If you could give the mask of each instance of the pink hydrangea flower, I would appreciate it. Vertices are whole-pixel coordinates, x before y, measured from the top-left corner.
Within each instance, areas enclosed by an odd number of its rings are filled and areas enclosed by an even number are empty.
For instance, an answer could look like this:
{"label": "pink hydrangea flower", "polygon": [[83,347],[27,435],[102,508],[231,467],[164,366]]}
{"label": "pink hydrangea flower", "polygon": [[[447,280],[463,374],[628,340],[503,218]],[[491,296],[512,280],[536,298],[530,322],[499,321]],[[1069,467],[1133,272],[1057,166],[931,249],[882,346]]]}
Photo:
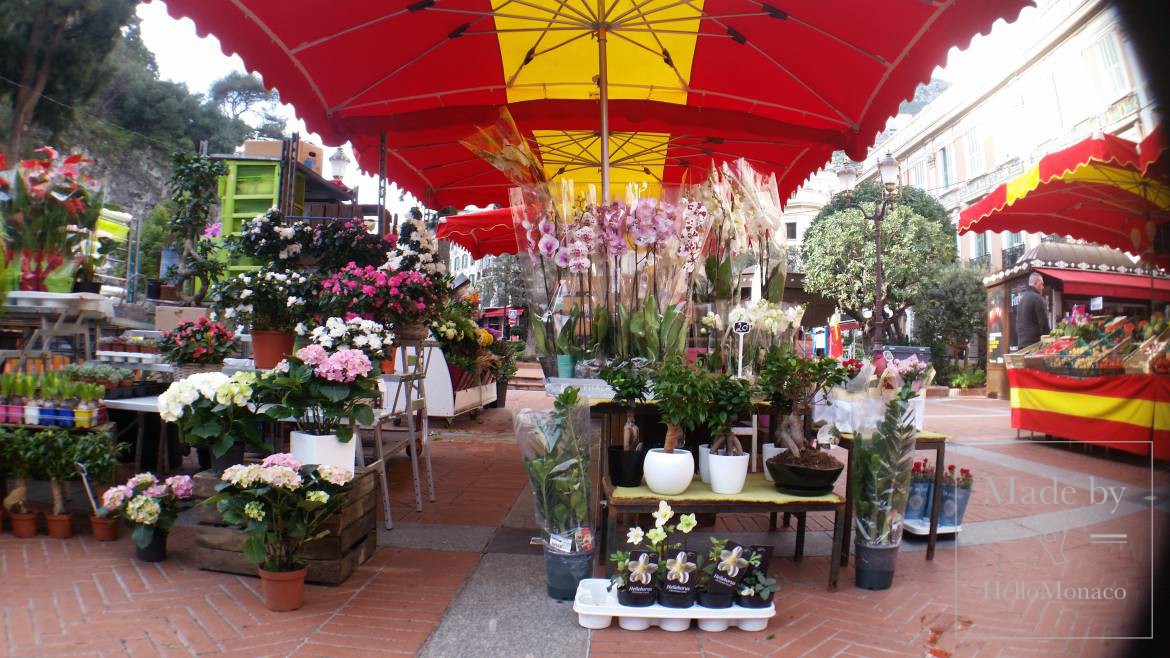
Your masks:
{"label": "pink hydrangea flower", "polygon": [[194,494],[194,484],[193,480],[190,476],[182,475],[178,475],[168,478],[165,482],[166,484],[178,499],[186,499],[191,498]]}
{"label": "pink hydrangea flower", "polygon": [[310,365],[317,366],[324,362],[328,356],[326,351],[322,346],[315,344],[311,344],[295,352],[297,358]]}
{"label": "pink hydrangea flower", "polygon": [[145,495],[152,498],[160,498],[165,497],[168,493],[168,487],[163,484],[157,484],[146,488]]}
{"label": "pink hydrangea flower", "polygon": [[290,453],[277,453],[269,456],[263,460],[262,467],[277,466],[284,466],[299,471],[303,465]]}

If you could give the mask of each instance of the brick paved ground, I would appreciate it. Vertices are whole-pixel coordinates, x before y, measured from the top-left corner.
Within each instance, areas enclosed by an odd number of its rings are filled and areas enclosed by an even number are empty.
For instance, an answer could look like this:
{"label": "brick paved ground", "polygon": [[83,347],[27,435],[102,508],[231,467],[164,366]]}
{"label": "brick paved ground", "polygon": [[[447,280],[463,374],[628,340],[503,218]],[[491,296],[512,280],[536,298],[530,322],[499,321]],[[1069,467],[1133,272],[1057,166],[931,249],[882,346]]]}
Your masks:
{"label": "brick paved ground", "polygon": [[[989,504],[977,496],[969,508],[970,542],[942,541],[935,561],[925,562],[922,551],[903,551],[893,589],[882,593],[855,589],[851,567],[842,571],[840,592],[826,593],[827,557],[809,556],[799,565],[782,556],[774,560],[773,573],[782,585],[777,614],[764,633],[685,633],[601,631],[590,634],[590,655],[851,656],[989,655],[1111,655],[1119,645],[1109,641],[1021,639],[1042,636],[1082,637],[1119,634],[1148,598],[1151,520],[1159,532],[1168,525],[1165,510],[1077,522],[1090,512],[1081,485],[1071,506]],[[0,656],[281,655],[336,656],[414,653],[422,646],[479,562],[479,553],[443,552],[443,564],[421,588],[422,567],[436,557],[420,550],[383,548],[342,587],[309,587],[306,608],[293,613],[274,614],[263,608],[255,579],[199,571],[193,568],[191,530],[176,528],[168,561],[158,565],[136,563],[128,539],[102,545],[88,538],[19,540],[0,534]],[[513,443],[507,439],[508,410],[499,410],[448,433],[439,425],[433,451],[438,501],[415,513],[408,466],[400,456],[392,465],[392,507],[397,524],[498,526],[527,484]],[[1092,475],[1133,486],[1149,485],[1148,465],[1091,451],[1020,442],[1000,446],[990,441],[1014,438],[1003,401],[963,400],[930,403],[927,427],[952,433],[964,440],[947,461],[971,466],[980,478],[1017,478],[1017,486],[1044,484],[1041,467]],[[1067,586],[1126,586],[1125,602],[1014,600],[986,596],[989,588],[1059,580]],[[1031,528],[1063,513],[1071,519],[1057,564]],[[719,518],[716,532],[763,530],[767,521],[762,515],[727,515]],[[1090,533],[1127,534],[1125,545],[1090,544]],[[1025,535],[998,541],[978,529],[1018,527]],[[539,394],[515,397],[516,405],[540,405]],[[828,529],[826,517],[810,517],[810,530]],[[1164,466],[1157,476],[1157,488],[1169,482]],[[977,449],[975,458],[960,453],[969,444]],[[1155,549],[1163,547],[1164,535],[1153,537]],[[563,625],[575,622],[564,607]]]}

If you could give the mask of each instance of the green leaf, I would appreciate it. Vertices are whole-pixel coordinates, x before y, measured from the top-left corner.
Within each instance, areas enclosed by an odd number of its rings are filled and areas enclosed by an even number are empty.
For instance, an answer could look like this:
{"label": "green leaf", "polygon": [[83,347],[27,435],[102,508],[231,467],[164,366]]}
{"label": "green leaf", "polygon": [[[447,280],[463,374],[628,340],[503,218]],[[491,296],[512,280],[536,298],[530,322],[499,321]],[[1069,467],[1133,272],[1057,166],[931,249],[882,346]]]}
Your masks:
{"label": "green leaf", "polygon": [[135,546],[141,549],[147,548],[153,539],[155,530],[154,526],[137,524],[133,528],[131,535]]}
{"label": "green leaf", "polygon": [[217,458],[221,457],[224,455],[231,449],[235,442],[232,436],[229,434],[223,433],[216,440],[212,442],[210,448],[213,455]]}
{"label": "green leaf", "polygon": [[340,402],[346,399],[350,394],[350,387],[345,384],[320,384],[318,387],[319,393],[331,402]]}
{"label": "green leaf", "polygon": [[353,414],[356,421],[359,425],[366,426],[372,426],[375,422],[374,410],[368,405],[356,405],[353,410]]}
{"label": "green leaf", "polygon": [[248,537],[243,546],[244,555],[248,561],[257,564],[264,563],[267,557],[265,543],[261,535],[252,534]]}

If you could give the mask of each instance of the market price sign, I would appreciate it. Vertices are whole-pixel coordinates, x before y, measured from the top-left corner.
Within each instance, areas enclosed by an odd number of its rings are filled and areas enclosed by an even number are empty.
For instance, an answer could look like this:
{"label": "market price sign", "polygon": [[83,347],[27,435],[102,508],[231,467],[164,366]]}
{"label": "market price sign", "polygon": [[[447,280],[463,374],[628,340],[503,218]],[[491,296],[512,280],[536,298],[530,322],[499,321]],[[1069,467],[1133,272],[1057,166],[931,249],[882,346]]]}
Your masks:
{"label": "market price sign", "polygon": [[749,333],[751,329],[751,324],[746,321],[738,321],[733,324],[732,331],[737,334],[743,335]]}

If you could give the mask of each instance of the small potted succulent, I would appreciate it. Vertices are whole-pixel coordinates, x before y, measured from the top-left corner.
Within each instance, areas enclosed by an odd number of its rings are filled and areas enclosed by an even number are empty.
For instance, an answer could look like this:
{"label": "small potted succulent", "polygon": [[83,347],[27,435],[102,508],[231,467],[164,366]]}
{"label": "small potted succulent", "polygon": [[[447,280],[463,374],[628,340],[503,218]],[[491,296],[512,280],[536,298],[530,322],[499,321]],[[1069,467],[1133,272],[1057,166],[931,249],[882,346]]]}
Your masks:
{"label": "small potted succulent", "polygon": [[215,494],[205,504],[215,505],[228,523],[242,525],[247,538],[244,544],[244,556],[257,566],[266,607],[278,612],[300,609],[304,601],[304,582],[307,570],[302,551],[304,544],[329,533],[321,530],[322,524],[341,507],[344,497],[343,489],[353,478],[353,469],[326,465],[303,465],[292,454],[282,453],[268,456],[261,464],[234,465],[223,472]]}
{"label": "small potted succulent", "polygon": [[614,402],[626,407],[626,417],[622,433],[622,444],[618,446],[608,446],[608,460],[610,467],[610,476],[614,486],[637,487],[642,483],[642,462],[645,455],[639,429],[636,423],[636,410],[638,404],[645,401],[648,391],[649,380],[644,369],[634,362],[627,361],[614,366],[607,366],[601,370],[600,376],[614,391]]}
{"label": "small potted succulent", "polygon": [[712,380],[703,373],[683,362],[681,358],[674,358],[663,365],[653,378],[654,397],[667,430],[663,448],[653,448],[648,451],[643,466],[644,477],[649,490],[660,495],[677,495],[687,490],[693,478],[695,469],[693,453],[678,449],[684,437],[684,432],[692,432],[704,425],[707,418],[707,406],[696,402],[710,399],[712,395],[710,388]]}
{"label": "small potted succulent", "polygon": [[159,562],[166,559],[166,544],[170,529],[176,520],[183,501],[189,500],[194,494],[194,482],[189,476],[181,475],[172,476],[161,482],[151,472],[136,474],[125,484],[109,488],[102,496],[102,505],[108,513],[120,515],[132,529],[131,535],[135,546],[137,559],[144,562]]}
{"label": "small potted succulent", "polygon": [[223,367],[224,358],[236,351],[238,347],[238,342],[233,332],[224,325],[201,316],[197,320],[180,323],[174,330],[162,334],[160,342],[160,351],[164,359],[175,366],[175,379],[182,379],[199,372],[221,371]]}

